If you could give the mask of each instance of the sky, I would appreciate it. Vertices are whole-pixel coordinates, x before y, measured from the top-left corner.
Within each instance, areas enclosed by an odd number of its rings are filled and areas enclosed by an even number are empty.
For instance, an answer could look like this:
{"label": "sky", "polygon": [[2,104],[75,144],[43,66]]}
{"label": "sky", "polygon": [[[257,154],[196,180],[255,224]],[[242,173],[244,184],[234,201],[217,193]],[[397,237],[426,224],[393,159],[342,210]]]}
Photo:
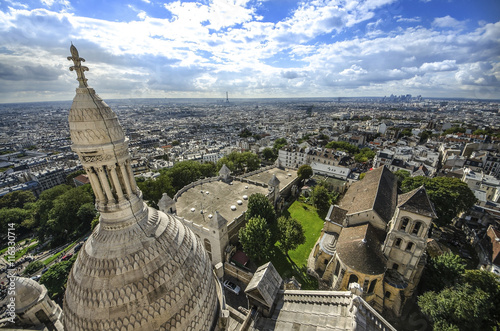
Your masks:
{"label": "sky", "polygon": [[229,98],[347,97],[379,96],[407,94],[449,98],[500,99],[500,0],[304,0],[217,0],[195,1],[117,0],[36,0],[32,1],[0,0],[0,103],[71,100],[78,85],[75,72],[70,72],[70,45],[75,45],[89,70],[85,73],[89,85],[104,99],[129,98],[225,98],[228,91]]}

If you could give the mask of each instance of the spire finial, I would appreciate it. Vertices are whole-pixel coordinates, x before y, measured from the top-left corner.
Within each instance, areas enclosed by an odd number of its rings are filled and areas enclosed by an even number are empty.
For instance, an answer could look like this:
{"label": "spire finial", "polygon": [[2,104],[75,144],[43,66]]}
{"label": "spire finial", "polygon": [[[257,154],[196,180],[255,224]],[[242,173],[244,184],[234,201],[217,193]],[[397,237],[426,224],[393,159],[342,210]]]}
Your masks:
{"label": "spire finial", "polygon": [[74,64],[74,66],[70,67],[70,71],[71,71],[75,70],[77,74],[77,79],[79,82],[79,88],[83,88],[88,87],[87,83],[87,79],[85,77],[84,73],[85,71],[89,71],[89,68],[81,65],[81,62],[85,62],[85,59],[80,57],[78,51],[75,46],[71,43],[70,52],[71,52],[71,56],[67,57],[68,60],[72,60]]}

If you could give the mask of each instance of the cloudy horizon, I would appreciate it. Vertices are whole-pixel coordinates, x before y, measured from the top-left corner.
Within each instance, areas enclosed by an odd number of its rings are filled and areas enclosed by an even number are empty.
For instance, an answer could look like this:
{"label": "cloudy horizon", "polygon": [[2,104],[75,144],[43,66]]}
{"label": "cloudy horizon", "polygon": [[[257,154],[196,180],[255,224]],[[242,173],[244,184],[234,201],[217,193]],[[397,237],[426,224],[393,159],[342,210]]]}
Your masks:
{"label": "cloudy horizon", "polygon": [[263,0],[156,1],[152,0],[121,1],[101,1],[46,0],[21,2],[5,0],[0,3],[0,103],[71,100],[78,85],[75,73],[70,71],[69,47],[73,42],[90,70],[86,75],[89,84],[103,99],[140,98],[224,98],[227,90],[232,98],[339,97],[379,96],[408,93],[425,97],[500,99],[500,3],[496,0],[482,0],[474,2],[463,0],[315,0],[309,1]]}

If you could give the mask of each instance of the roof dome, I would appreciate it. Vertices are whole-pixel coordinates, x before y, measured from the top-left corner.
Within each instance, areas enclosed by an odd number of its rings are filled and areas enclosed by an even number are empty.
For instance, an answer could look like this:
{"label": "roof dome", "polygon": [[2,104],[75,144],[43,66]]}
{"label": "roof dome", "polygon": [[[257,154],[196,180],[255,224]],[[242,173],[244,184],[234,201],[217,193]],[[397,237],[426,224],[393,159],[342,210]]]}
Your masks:
{"label": "roof dome", "polygon": [[64,309],[64,320],[65,328],[72,331],[87,330],[210,330],[216,318],[217,302],[215,283],[210,260],[196,236],[175,217],[147,207],[150,216],[143,221],[118,229],[98,226],[81,250],[70,275],[67,285]]}
{"label": "roof dome", "polygon": [[46,288],[41,285],[34,280],[29,278],[21,277],[16,277],[14,281],[15,283],[15,288],[16,292],[15,297],[15,303],[16,313],[22,312],[28,309],[38,302],[41,301],[47,292]]}

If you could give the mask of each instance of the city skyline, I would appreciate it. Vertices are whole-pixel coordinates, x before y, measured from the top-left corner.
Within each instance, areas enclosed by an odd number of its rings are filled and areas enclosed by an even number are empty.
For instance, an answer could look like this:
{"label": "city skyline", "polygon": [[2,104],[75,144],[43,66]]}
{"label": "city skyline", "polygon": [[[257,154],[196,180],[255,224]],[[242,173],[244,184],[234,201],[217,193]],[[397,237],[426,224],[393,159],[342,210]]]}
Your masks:
{"label": "city skyline", "polygon": [[91,70],[86,74],[90,86],[96,88],[104,99],[137,98],[225,98],[227,90],[230,98],[341,97],[385,96],[394,93],[441,97],[497,99],[500,94],[500,5],[497,1],[484,0],[476,2],[439,0],[407,1],[380,0],[366,1],[209,1],[197,2],[179,1],[157,2],[152,0],[132,1],[128,3],[89,1],[85,2],[48,0],[20,2],[8,0],[0,3],[1,40],[0,55],[0,103],[70,100],[78,83],[68,69],[72,63],[66,60],[71,42],[76,45]]}

